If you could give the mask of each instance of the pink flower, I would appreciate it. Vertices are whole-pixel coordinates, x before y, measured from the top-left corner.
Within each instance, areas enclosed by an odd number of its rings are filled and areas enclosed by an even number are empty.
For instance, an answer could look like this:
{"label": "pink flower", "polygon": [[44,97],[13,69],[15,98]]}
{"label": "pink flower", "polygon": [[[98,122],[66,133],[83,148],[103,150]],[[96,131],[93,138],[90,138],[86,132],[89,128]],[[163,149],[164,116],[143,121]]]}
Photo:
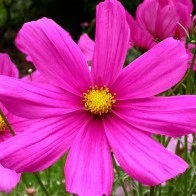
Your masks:
{"label": "pink flower", "polygon": [[126,17],[129,27],[131,31],[130,35],[130,39],[131,45],[137,48],[139,48],[147,50],[151,48],[155,45],[157,44],[157,43],[152,35],[146,30],[141,28],[133,18],[127,11],[126,13]]}
{"label": "pink flower", "polygon": [[86,58],[86,61],[91,61],[92,59],[94,48],[94,41],[90,39],[90,37],[85,33],[81,35],[78,41],[78,45],[82,51]]}
{"label": "pink flower", "polygon": [[[182,27],[186,28],[184,29],[189,29],[191,24],[191,15],[193,8],[193,6],[190,0],[144,0],[144,2],[139,5],[136,11],[136,27],[134,27],[135,31],[139,31],[139,35],[134,36],[143,39],[140,35],[142,33],[146,36],[152,36],[154,41],[155,42],[163,40],[169,37],[173,37],[179,39],[183,39],[186,35],[184,30]],[[141,43],[141,48],[144,43],[143,44],[141,40],[136,39],[136,45],[139,40]],[[145,40],[149,42],[149,39]],[[152,46],[150,45],[148,49]],[[135,39],[132,40],[135,41]]]}
{"label": "pink flower", "polygon": [[172,87],[181,80],[187,69],[187,55],[183,44],[171,38],[160,43],[138,58],[124,69],[122,69],[126,55],[129,38],[129,28],[126,22],[125,10],[117,0],[107,0],[97,6],[95,44],[91,71],[89,71],[87,62],[79,47],[61,27],[51,20],[45,18],[25,24],[19,33],[19,40],[29,53],[36,67],[48,80],[51,84],[31,83],[12,78],[0,77],[0,99],[9,110],[22,117],[41,120],[36,123],[25,132],[12,138],[0,145],[0,161],[5,167],[14,169],[18,172],[33,172],[43,170],[52,165],[69,150],[65,167],[66,185],[67,191],[83,196],[91,196],[110,195],[113,182],[113,171],[111,149],[123,170],[133,178],[146,185],[155,186],[185,171],[188,166],[182,159],[167,150],[160,144],[149,136],[149,133],[161,134],[175,137],[195,132],[196,128],[196,96],[154,97]]}
{"label": "pink flower", "polygon": [[[8,193],[9,192],[16,186],[20,179],[20,174],[17,174],[15,171],[5,168],[0,164],[0,192],[4,192]],[[3,75],[11,77],[18,77],[18,71],[16,67],[11,61],[8,55],[6,54],[0,53],[0,75]],[[6,140],[11,137],[11,135],[4,121],[0,115],[0,143],[4,142]],[[18,127],[18,124],[16,120],[16,117],[14,116],[5,109],[1,103],[0,102],[0,107],[8,119],[10,121],[11,121],[13,127],[16,128],[16,130],[20,131],[22,129],[17,129],[21,126]]]}
{"label": "pink flower", "polygon": [[0,75],[6,75],[4,76],[14,77],[18,78],[19,76],[18,70],[14,64],[10,59],[8,55],[4,53],[0,53]]}
{"label": "pink flower", "polygon": [[[1,177],[0,186],[0,192],[5,192],[7,193],[11,191],[17,184],[20,180],[20,174],[15,172],[15,171],[10,169],[4,168],[0,163],[0,179]],[[22,120],[20,121],[13,115],[6,110],[0,102],[0,107],[1,109],[4,113],[14,129],[17,130],[17,133],[21,132],[22,128],[24,127],[20,126],[23,124]],[[7,128],[5,123],[1,116],[0,117],[0,143],[1,143],[7,140],[11,137],[12,137],[8,128]]]}
{"label": "pink flower", "polygon": [[[181,153],[183,153],[184,149],[184,136],[180,138],[172,138],[170,141],[168,147],[167,145],[167,149],[168,149],[173,152],[175,153],[177,145],[178,140],[180,140],[180,147],[179,145]],[[192,134],[189,134],[188,137],[188,150],[191,150],[193,141],[193,137]]]}
{"label": "pink flower", "polygon": [[[5,192],[7,193],[11,191],[17,184],[20,180],[20,178],[21,174],[9,169],[5,168],[0,164],[0,180],[1,178],[0,185],[0,192]],[[0,103],[0,107],[7,119],[9,123],[10,123],[16,134],[20,134],[28,127],[33,123],[36,121],[34,120],[32,121],[16,116],[9,112],[7,110],[2,103]],[[20,76],[16,67],[12,62],[7,54],[0,53],[0,75],[2,75],[17,78]],[[0,114],[0,143],[2,143],[13,137],[10,132],[3,119]]]}

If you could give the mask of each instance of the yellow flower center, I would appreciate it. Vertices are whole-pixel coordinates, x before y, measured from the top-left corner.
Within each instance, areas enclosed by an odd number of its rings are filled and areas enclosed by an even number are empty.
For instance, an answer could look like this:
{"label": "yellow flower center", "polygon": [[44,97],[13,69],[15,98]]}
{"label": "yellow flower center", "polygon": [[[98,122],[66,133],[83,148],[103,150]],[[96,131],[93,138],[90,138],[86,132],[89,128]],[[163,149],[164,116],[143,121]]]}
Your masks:
{"label": "yellow flower center", "polygon": [[114,103],[116,102],[115,97],[115,92],[114,94],[110,93],[108,88],[106,86],[99,88],[96,86],[92,86],[94,87],[90,87],[90,89],[85,93],[83,93],[84,98],[83,102],[84,100],[85,109],[90,112],[94,115],[98,115],[100,116],[108,113],[111,109]]}
{"label": "yellow flower center", "polygon": [[1,115],[0,116],[0,133],[4,131],[5,130],[7,126]]}

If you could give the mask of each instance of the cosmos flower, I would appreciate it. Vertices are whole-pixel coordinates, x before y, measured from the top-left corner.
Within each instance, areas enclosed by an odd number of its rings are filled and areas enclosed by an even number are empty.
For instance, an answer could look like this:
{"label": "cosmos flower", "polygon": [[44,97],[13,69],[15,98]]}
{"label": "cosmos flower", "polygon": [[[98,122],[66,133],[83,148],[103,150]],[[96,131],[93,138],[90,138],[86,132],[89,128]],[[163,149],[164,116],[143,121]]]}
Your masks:
{"label": "cosmos flower", "polygon": [[90,39],[90,37],[85,33],[81,35],[78,41],[78,45],[82,51],[86,58],[86,61],[90,61],[91,62],[93,54],[94,48],[94,41]]}
{"label": "cosmos flower", "polygon": [[131,29],[131,35],[130,39],[134,46],[147,50],[149,49],[159,42],[169,37],[173,37],[176,39],[184,40],[186,36],[185,29],[189,29],[191,25],[191,15],[193,8],[193,3],[189,0],[145,0],[139,5],[136,11],[136,19],[134,20],[132,16],[127,12],[127,21]]}
{"label": "cosmos flower", "polygon": [[[9,192],[14,188],[15,188],[20,179],[21,174],[9,169],[5,168],[0,164],[0,180],[1,178],[0,185],[0,192],[4,192],[8,193]],[[22,118],[14,115],[7,110],[1,102],[0,103],[0,108],[4,114],[15,132],[15,134],[21,134],[26,128],[32,124],[32,122],[36,122],[31,120]],[[19,73],[18,70],[7,54],[1,53],[0,54],[0,75],[2,75],[17,78],[19,77]],[[0,114],[0,143],[1,143],[7,140],[12,137],[13,137],[4,120]],[[38,80],[37,76],[32,79]]]}
{"label": "cosmos flower", "polygon": [[126,11],[126,16],[127,22],[131,30],[130,37],[130,41],[132,46],[142,49],[147,50],[151,48],[155,45],[157,44],[157,43],[154,38],[147,30],[140,27],[136,20],[127,12]]}
{"label": "cosmos flower", "polygon": [[[0,164],[0,180],[1,178],[0,185],[0,192],[4,192],[8,193],[9,192],[16,186],[20,179],[20,174],[17,174],[15,171],[5,168]],[[3,75],[11,77],[18,77],[18,71],[16,67],[11,61],[8,55],[6,54],[0,53],[0,75]],[[4,142],[6,140],[12,136],[6,125],[6,124],[0,114],[0,143]],[[12,124],[14,128],[20,132],[21,128],[21,126],[18,126],[17,118],[6,110],[3,106],[1,102],[0,105],[0,107],[2,111],[3,111],[7,118]]]}
{"label": "cosmos flower", "polygon": [[185,37],[185,32],[183,28],[187,29],[190,27],[191,23],[191,14],[193,9],[193,5],[191,1],[189,0],[146,0],[138,6],[136,13],[136,20],[139,26],[144,29],[148,31],[154,38],[158,40],[162,40],[169,37],[174,37],[178,39]]}
{"label": "cosmos flower", "polygon": [[188,56],[182,42],[170,38],[165,40],[154,47],[131,63],[126,68],[122,69],[124,63],[129,42],[129,28],[126,21],[125,10],[117,0],[107,0],[96,7],[96,30],[94,51],[91,71],[89,71],[88,65],[79,47],[64,30],[53,21],[46,18],[24,24],[18,35],[18,40],[28,53],[39,72],[48,80],[51,84],[32,83],[1,76],[0,100],[4,103],[8,110],[22,117],[40,120],[23,133],[12,138],[0,145],[1,150],[0,161],[4,167],[11,168],[19,172],[34,172],[46,169],[53,164],[69,150],[65,166],[66,190],[81,196],[91,196],[110,195],[114,178],[112,162],[111,151],[124,171],[133,178],[146,185],[155,186],[185,171],[188,166],[186,162],[165,148],[151,137],[149,133],[161,134],[176,137],[195,132],[196,128],[196,96],[179,96],[167,97],[155,96],[172,87],[181,80],[187,69],[187,60]]}

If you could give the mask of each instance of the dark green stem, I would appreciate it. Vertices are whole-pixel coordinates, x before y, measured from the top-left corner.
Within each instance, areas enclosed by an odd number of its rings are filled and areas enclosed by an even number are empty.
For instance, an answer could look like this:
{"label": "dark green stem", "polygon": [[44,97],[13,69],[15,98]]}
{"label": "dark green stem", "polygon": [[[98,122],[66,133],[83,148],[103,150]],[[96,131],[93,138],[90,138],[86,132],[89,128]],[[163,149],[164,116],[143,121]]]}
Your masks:
{"label": "dark green stem", "polygon": [[[188,136],[185,136],[184,139],[184,157],[185,161],[188,161]],[[189,179],[187,179],[187,173],[185,173],[184,176],[185,180],[184,181],[185,192],[184,190],[185,194],[186,195],[187,195],[188,187]]]}
{"label": "dark green stem", "polygon": [[162,194],[162,186],[160,184],[159,189],[159,196],[163,195]]}
{"label": "dark green stem", "polygon": [[138,186],[139,190],[139,195],[142,196],[143,194],[143,186],[140,182],[139,184],[139,188]]}
{"label": "dark green stem", "polygon": [[90,24],[88,28],[86,33],[89,34],[91,33],[95,25],[95,19],[93,19]]}
{"label": "dark green stem", "polygon": [[191,188],[188,194],[186,195],[188,196],[192,196],[194,192],[196,189],[196,183],[195,182],[196,178],[196,174],[194,174],[193,180],[191,186],[190,185]]}
{"label": "dark green stem", "polygon": [[193,56],[190,67],[189,72],[192,72],[193,70],[194,65],[196,58],[196,44],[195,46]]}
{"label": "dark green stem", "polygon": [[179,155],[180,151],[180,140],[178,138],[177,143],[175,153],[175,154]]}
{"label": "dark green stem", "polygon": [[165,142],[164,146],[167,147],[168,146],[170,141],[171,141],[171,137],[168,137]]}
{"label": "dark green stem", "polygon": [[155,188],[154,187],[150,187],[150,196],[154,196],[154,192]]}
{"label": "dark green stem", "polygon": [[[114,157],[112,153],[112,157],[114,165],[116,171],[118,176],[120,177],[120,173],[119,169],[117,165]],[[126,189],[122,179],[120,179],[120,182],[123,189],[124,193],[125,196],[128,196],[128,193]]]}
{"label": "dark green stem", "polygon": [[15,136],[16,135],[12,127],[8,121],[2,110],[0,108],[0,115],[3,119],[10,132],[12,135],[13,136]]}
{"label": "dark green stem", "polygon": [[38,182],[44,192],[46,196],[49,196],[49,194],[46,189],[41,180],[38,174],[39,173],[33,173],[34,176]]}
{"label": "dark green stem", "polygon": [[188,136],[185,136],[184,139],[184,158],[187,162],[188,158]]}

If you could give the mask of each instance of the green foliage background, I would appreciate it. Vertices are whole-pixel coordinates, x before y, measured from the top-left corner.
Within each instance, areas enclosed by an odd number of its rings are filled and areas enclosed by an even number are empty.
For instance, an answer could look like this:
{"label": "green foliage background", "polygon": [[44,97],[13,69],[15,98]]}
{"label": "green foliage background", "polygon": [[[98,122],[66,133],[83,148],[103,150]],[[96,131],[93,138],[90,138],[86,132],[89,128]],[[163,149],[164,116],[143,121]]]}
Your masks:
{"label": "green foliage background", "polygon": [[[71,0],[67,1],[47,0],[0,0],[0,52],[5,52],[9,54],[11,58],[19,68],[21,76],[26,75],[29,68],[35,68],[31,64],[25,61],[25,56],[17,50],[14,44],[14,40],[19,30],[25,22],[38,19],[44,16],[54,19],[59,24],[72,34],[71,35],[76,42],[84,29],[80,23],[86,22],[91,23],[95,17],[95,13],[96,5],[102,1],[94,0]],[[179,147],[177,147],[176,152],[179,156],[183,156],[191,165],[186,174],[172,180],[168,181],[167,186],[157,186],[154,190],[148,187],[144,187],[130,179],[127,175],[120,171],[120,176],[117,177],[114,183],[114,195],[116,195],[116,190],[119,186],[122,179],[129,185],[131,185],[131,190],[130,195],[167,195],[178,195],[182,196],[187,195],[192,195],[192,193],[196,193],[196,166],[196,156],[195,143],[190,152],[187,154],[180,152]],[[63,169],[66,156],[65,156],[55,165],[43,172],[39,174],[44,184],[52,196],[53,195],[70,195],[64,191],[64,178]],[[17,195],[15,196],[25,195],[25,192],[28,187],[33,187],[37,190],[37,195],[45,195],[42,191],[39,185],[32,174],[23,174],[21,182],[17,188],[9,195]],[[134,16],[138,4],[143,0],[121,0],[121,2],[128,11]],[[134,57],[139,56],[138,51],[132,50],[128,60],[129,63]],[[165,138],[160,136],[156,139],[165,146]],[[181,94],[188,88],[182,89],[189,85],[184,84],[180,86]],[[88,34],[93,38],[94,36],[94,26]],[[193,0],[194,6],[196,4],[196,0]],[[196,94],[196,90],[195,88],[193,93]],[[193,14],[196,12],[195,6]],[[0,194],[0,196],[5,194]]]}

